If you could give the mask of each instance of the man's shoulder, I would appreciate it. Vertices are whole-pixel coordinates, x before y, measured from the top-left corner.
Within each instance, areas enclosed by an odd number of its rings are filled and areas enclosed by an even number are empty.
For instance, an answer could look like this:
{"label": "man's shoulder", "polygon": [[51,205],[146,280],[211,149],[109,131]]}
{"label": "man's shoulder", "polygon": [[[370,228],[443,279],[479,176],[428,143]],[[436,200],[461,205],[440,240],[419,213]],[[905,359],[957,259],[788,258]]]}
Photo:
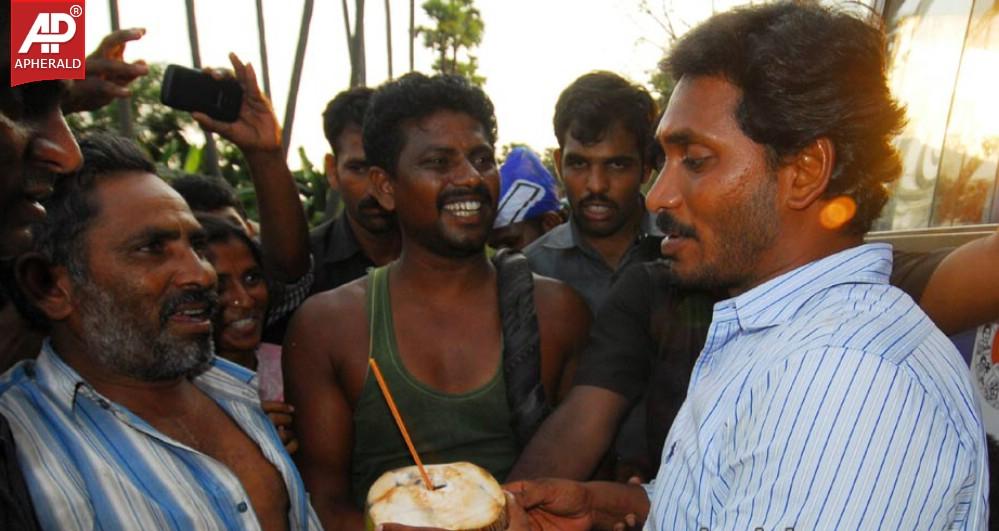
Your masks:
{"label": "man's shoulder", "polygon": [[35,368],[36,362],[33,358],[28,360],[23,360],[12,367],[0,376],[0,407],[13,401],[21,401],[37,387],[38,383],[35,377]]}
{"label": "man's shoulder", "polygon": [[[808,342],[816,342],[825,346],[861,351],[881,356],[887,360],[897,362],[925,341],[926,337],[933,332],[940,333],[926,315],[904,291],[887,284],[848,284],[835,285],[822,291],[805,303],[788,322],[789,326],[795,330],[802,332],[801,339]],[[788,339],[793,339],[797,335],[790,335]]]}
{"label": "man's shoulder", "polygon": [[540,256],[557,252],[557,251],[572,247],[572,232],[570,222],[566,222],[557,226],[553,229],[541,236],[524,248],[523,252],[529,259],[533,256]]}

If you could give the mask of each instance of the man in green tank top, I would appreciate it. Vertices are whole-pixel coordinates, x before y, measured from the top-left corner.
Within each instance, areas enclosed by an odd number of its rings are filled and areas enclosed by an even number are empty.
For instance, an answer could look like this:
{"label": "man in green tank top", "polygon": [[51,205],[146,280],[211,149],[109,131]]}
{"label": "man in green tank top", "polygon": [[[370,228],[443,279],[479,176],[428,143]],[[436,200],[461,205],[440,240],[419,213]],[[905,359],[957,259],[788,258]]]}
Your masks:
{"label": "man in green tank top", "polygon": [[[503,344],[496,270],[484,252],[497,209],[498,173],[494,153],[496,125],[492,104],[484,93],[460,77],[410,74],[377,89],[364,119],[363,140],[377,199],[383,208],[396,213],[402,236],[401,258],[358,280],[309,299],[292,320],[285,344],[286,395],[296,409],[296,427],[301,443],[297,461],[320,519],[327,529],[360,529],[367,488],[384,471],[413,464],[368,365],[369,357],[377,361],[424,463],[470,461],[481,465],[503,481],[520,451],[511,424],[503,369]],[[591,314],[580,297],[564,284],[544,277],[533,277],[534,302],[540,335],[540,378],[547,400],[554,403],[568,387],[577,352],[586,339]]]}

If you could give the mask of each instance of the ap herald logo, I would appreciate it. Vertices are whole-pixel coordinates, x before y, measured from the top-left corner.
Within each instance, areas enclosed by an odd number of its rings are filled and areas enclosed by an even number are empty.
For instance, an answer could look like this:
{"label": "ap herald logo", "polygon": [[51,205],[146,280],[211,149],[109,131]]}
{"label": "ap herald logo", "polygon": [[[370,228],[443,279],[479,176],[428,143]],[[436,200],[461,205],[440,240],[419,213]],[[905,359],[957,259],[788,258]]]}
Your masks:
{"label": "ap herald logo", "polygon": [[11,42],[10,75],[11,87],[30,82],[60,79],[85,79],[85,25],[84,0],[11,0]]}

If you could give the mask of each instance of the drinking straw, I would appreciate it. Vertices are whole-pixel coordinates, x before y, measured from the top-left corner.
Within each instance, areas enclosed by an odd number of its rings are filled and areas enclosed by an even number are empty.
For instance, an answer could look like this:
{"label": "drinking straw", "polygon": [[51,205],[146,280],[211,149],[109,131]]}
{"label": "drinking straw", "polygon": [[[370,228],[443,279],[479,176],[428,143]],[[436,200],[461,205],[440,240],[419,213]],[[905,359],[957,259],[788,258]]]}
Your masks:
{"label": "drinking straw", "polygon": [[421,460],[412,442],[407,429],[386,384],[376,361],[374,358],[369,358],[369,364],[372,369],[378,384],[390,410],[407,446],[428,490],[434,490],[434,486],[425,470]]}

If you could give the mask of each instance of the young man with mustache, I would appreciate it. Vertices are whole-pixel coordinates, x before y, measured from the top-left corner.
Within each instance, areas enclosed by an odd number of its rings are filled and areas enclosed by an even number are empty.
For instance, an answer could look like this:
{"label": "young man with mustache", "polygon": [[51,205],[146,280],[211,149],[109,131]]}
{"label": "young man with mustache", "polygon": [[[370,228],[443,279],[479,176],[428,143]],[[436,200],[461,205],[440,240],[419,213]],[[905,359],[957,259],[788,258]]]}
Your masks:
{"label": "young man with mustache", "polygon": [[556,170],[565,186],[571,213],[569,222],[555,228],[532,243],[524,250],[535,273],[560,280],[568,284],[584,297],[592,314],[596,314],[616,276],[629,265],[654,259],[658,251],[652,236],[659,235],[652,216],[644,210],[641,187],[651,176],[652,133],[657,112],[655,103],[646,90],[610,72],[592,72],[577,79],[564,90],[557,101],[553,124],[559,147],[554,154]]}
{"label": "young man with mustache", "polygon": [[[369,358],[378,363],[424,462],[472,461],[487,469],[502,481],[520,450],[513,422],[517,417],[506,386],[505,349],[514,339],[502,334],[497,270],[484,251],[496,213],[499,179],[494,154],[496,123],[492,104],[482,91],[458,76],[427,76],[413,73],[382,86],[374,93],[364,120],[363,141],[370,165],[373,193],[382,208],[395,214],[403,241],[400,258],[362,278],[309,299],[292,320],[284,349],[286,395],[296,409],[295,427],[301,443],[297,459],[321,520],[327,529],[360,529],[368,487],[385,471],[413,463],[369,368]],[[575,353],[585,338],[590,316],[579,296],[562,283],[526,273],[531,285],[541,344],[529,353],[541,363],[533,397],[553,404],[560,396],[570,377]]]}
{"label": "young man with mustache", "polygon": [[23,258],[18,269],[26,296],[50,321],[50,335],[37,359],[23,362],[3,376],[0,410],[9,421],[18,446],[18,461],[26,478],[40,524],[48,529],[320,529],[299,476],[249,383],[253,373],[212,355],[210,318],[216,308],[215,273],[204,256],[205,234],[183,199],[154,173],[156,169],[132,141],[100,134],[80,142],[85,163],[77,173],[60,181],[45,204],[49,216],[36,227],[37,244],[42,256]]}

